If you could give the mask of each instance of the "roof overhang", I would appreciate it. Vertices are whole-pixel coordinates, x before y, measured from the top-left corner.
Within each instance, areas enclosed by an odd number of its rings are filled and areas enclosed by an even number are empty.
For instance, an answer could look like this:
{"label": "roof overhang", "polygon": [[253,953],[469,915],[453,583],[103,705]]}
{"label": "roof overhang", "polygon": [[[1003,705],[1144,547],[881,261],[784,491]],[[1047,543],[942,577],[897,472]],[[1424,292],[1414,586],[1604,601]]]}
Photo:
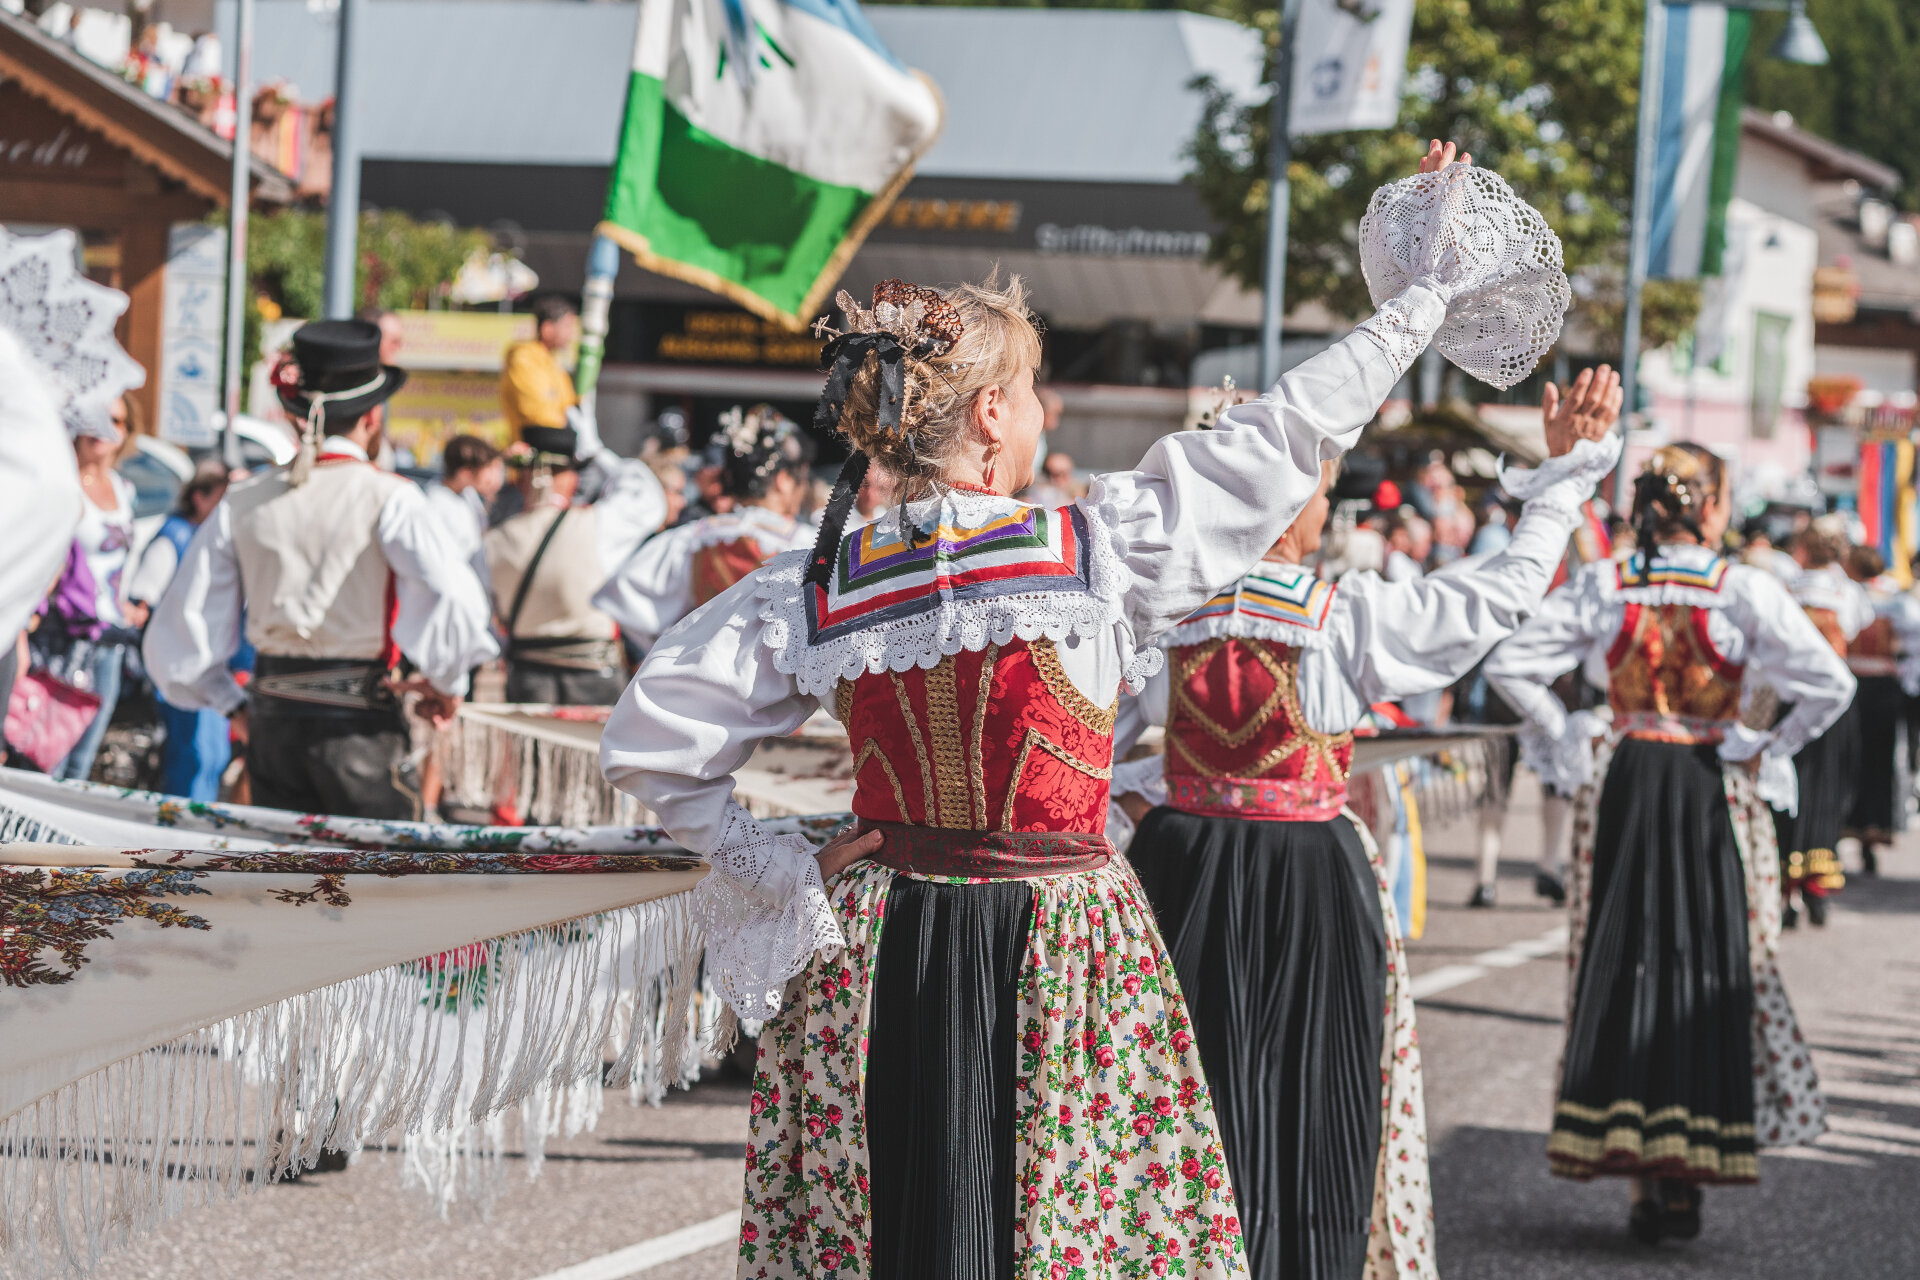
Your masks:
{"label": "roof overhang", "polygon": [[1864,155],[1799,128],[1790,121],[1781,122],[1774,114],[1751,107],[1743,107],[1741,121],[1743,131],[1764,139],[1799,156],[1813,172],[1815,180],[1853,179],[1870,188],[1885,191],[1897,189],[1902,182],[1898,171]]}
{"label": "roof overhang", "polygon": [[[228,202],[233,152],[230,144],[174,106],[158,100],[43,33],[31,22],[0,10],[0,75],[163,175],[219,207]],[[253,199],[282,205],[293,199],[293,182],[257,157],[251,157]]]}

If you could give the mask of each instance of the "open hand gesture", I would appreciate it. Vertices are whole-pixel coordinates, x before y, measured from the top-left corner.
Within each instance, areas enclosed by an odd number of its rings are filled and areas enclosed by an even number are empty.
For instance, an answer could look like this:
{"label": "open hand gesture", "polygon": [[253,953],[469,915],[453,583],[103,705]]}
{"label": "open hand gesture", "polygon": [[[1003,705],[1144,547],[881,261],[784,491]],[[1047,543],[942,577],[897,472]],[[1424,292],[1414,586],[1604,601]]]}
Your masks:
{"label": "open hand gesture", "polygon": [[1437,172],[1455,163],[1469,167],[1473,161],[1470,154],[1458,151],[1457,144],[1450,142],[1443,144],[1438,138],[1430,141],[1429,151],[1420,162],[1417,172],[1421,174]]}
{"label": "open hand gesture", "polygon": [[1618,418],[1623,398],[1620,376],[1607,365],[1581,371],[1565,394],[1550,381],[1545,388],[1542,403],[1543,424],[1549,456],[1560,456],[1570,451],[1578,439],[1598,440],[1605,436]]}

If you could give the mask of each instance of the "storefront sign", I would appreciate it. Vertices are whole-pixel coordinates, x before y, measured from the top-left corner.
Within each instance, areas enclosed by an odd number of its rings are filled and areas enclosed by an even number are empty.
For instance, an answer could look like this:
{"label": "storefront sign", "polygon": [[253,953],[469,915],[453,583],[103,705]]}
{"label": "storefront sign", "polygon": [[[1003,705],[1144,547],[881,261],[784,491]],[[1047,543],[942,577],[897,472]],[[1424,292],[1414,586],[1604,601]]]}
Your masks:
{"label": "storefront sign", "polygon": [[741,311],[661,308],[650,317],[656,324],[647,324],[652,343],[651,359],[669,363],[815,367],[819,364],[822,341],[809,333],[795,334],[774,323]]}
{"label": "storefront sign", "polygon": [[1043,253],[1066,253],[1102,256],[1204,257],[1210,244],[1210,234],[1200,231],[1154,230],[1139,227],[1117,228],[1088,224],[1065,226],[1049,222],[1036,227],[1035,246]]}
{"label": "storefront sign", "polygon": [[214,418],[220,407],[220,377],[223,354],[226,235],[224,227],[202,224],[183,224],[172,227],[164,283],[164,312],[158,391],[158,433],[161,438],[186,448],[211,446],[219,441]]}
{"label": "storefront sign", "polygon": [[896,201],[885,218],[885,226],[899,229],[945,231],[984,231],[1010,234],[1018,229],[1023,205],[1016,200],[982,199],[903,198]]}

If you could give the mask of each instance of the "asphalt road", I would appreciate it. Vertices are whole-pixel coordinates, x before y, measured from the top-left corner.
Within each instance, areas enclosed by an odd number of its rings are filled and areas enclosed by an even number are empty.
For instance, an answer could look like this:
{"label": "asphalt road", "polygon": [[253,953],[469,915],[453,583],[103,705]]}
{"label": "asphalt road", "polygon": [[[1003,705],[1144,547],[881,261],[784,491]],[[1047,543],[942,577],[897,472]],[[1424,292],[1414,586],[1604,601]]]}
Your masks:
{"label": "asphalt road", "polygon": [[[1536,944],[1565,918],[1533,897],[1530,859],[1539,835],[1536,795],[1524,775],[1510,819],[1498,910],[1464,910],[1471,875],[1465,826],[1430,833],[1430,905],[1426,936],[1411,949],[1416,978],[1509,947],[1485,972],[1420,1002],[1441,1271],[1446,1280],[1624,1280],[1642,1277],[1847,1277],[1859,1280],[1920,1276],[1920,1012],[1920,837],[1908,837],[1873,881],[1854,877],[1825,930],[1788,935],[1783,968],[1831,1104],[1833,1131],[1814,1146],[1763,1156],[1759,1187],[1708,1192],[1703,1235],[1690,1245],[1643,1249],[1625,1234],[1626,1195],[1619,1183],[1572,1184],[1547,1176],[1544,1148],[1563,1018],[1564,953]],[[640,1271],[594,1260],[737,1210],[746,1092],[739,1084],[707,1084],[656,1109],[610,1104],[595,1133],[552,1145],[540,1178],[526,1181],[523,1161],[509,1160],[510,1188],[484,1223],[457,1215],[443,1223],[399,1185],[398,1157],[369,1152],[351,1169],[274,1187],[240,1202],[197,1209],[101,1269],[110,1280],[509,1280],[591,1280],[720,1280],[733,1274],[730,1246],[722,1242]]]}

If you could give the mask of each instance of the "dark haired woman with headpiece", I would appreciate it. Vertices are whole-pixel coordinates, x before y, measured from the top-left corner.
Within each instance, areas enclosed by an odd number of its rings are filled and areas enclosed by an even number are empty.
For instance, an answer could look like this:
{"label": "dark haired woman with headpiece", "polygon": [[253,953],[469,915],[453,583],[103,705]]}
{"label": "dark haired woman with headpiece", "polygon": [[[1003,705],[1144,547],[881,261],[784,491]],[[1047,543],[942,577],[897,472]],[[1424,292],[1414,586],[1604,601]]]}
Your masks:
{"label": "dark haired woman with headpiece", "polygon": [[[1798,802],[1795,811],[1776,809],[1776,829],[1782,867],[1785,928],[1796,927],[1802,905],[1812,925],[1826,924],[1828,898],[1846,882],[1836,848],[1853,802],[1861,763],[1860,704],[1856,696],[1833,724],[1794,755]],[[1835,652],[1852,670],[1854,644],[1874,620],[1874,608],[1864,589],[1851,579],[1842,565],[1848,544],[1837,517],[1824,517],[1794,536],[1788,549],[1799,570],[1789,586],[1793,597]]]}
{"label": "dark haired woman with headpiece", "polygon": [[1255,1280],[1355,1280],[1363,1275],[1414,1277],[1433,1274],[1431,1212],[1419,1054],[1399,918],[1379,850],[1348,804],[1356,732],[1375,705],[1445,689],[1540,605],[1595,485],[1618,461],[1619,378],[1605,366],[1582,373],[1565,398],[1553,387],[1542,409],[1550,458],[1537,469],[1506,468],[1502,485],[1527,503],[1506,549],[1399,582],[1365,571],[1327,582],[1309,564],[1328,514],[1327,484],[1254,570],[1160,639],[1168,662],[1139,698],[1125,700],[1118,746],[1129,746],[1147,722],[1166,725],[1166,754],[1117,766],[1114,788],[1139,827],[1127,851],[1169,944],[1218,1111]]}
{"label": "dark haired woman with headpiece", "polygon": [[812,546],[818,530],[798,517],[808,493],[815,444],[798,425],[767,404],[729,410],[721,419],[721,491],[733,500],[732,508],[665,531],[639,547],[599,590],[592,603],[620,624],[625,637],[644,650],[695,608],[723,592],[777,554]]}
{"label": "dark haired woman with headpiece", "polygon": [[[1165,436],[1134,470],[1098,477],[1089,496],[1052,510],[1022,504],[1045,414],[1033,387],[1041,346],[1019,282],[928,289],[887,280],[866,307],[841,294],[846,331],[831,334],[819,422],[844,431],[859,452],[840,477],[813,551],[778,556],[663,635],[606,726],[601,759],[609,780],[641,797],[679,841],[713,860],[701,892],[710,972],[731,1009],[765,1026],[753,1098],[739,1274],[776,1280],[859,1274],[881,1280],[1244,1273],[1239,1221],[1185,1005],[1139,885],[1104,837],[1117,695],[1154,668],[1154,637],[1249,570],[1316,492],[1323,463],[1344,451],[1451,314],[1471,360],[1467,306],[1496,304],[1517,320],[1538,320],[1558,294],[1476,251],[1507,242],[1528,211],[1490,175],[1455,168],[1382,190],[1396,227],[1421,222],[1422,234],[1399,242],[1417,268],[1350,337],[1289,373],[1264,397],[1226,412],[1217,430]],[[849,729],[857,827],[816,852],[803,838],[771,836],[734,800],[732,775],[762,739],[789,733],[823,704]],[[866,527],[845,528],[868,457],[900,480],[900,504]],[[1432,252],[1454,234],[1477,252]]]}
{"label": "dark haired woman with headpiece", "polygon": [[[1635,485],[1633,524],[1638,549],[1624,561],[1592,564],[1548,598],[1541,611],[1494,651],[1484,668],[1497,689],[1550,741],[1547,781],[1579,792],[1570,892],[1572,970],[1567,1040],[1548,1155],[1554,1174],[1582,1180],[1607,1175],[1631,1178],[1630,1228],[1642,1241],[1692,1237],[1699,1231],[1702,1185],[1756,1182],[1758,1146],[1806,1142],[1825,1130],[1824,1104],[1773,959],[1780,921],[1774,829],[1767,803],[1794,804],[1793,755],[1839,717],[1854,689],[1843,663],[1775,577],[1718,553],[1731,510],[1725,469],[1719,457],[1683,443],[1657,451]],[[1607,708],[1569,715],[1547,686],[1583,661],[1589,673],[1605,672]],[[1792,708],[1768,729],[1772,716],[1749,703],[1762,686]]]}

